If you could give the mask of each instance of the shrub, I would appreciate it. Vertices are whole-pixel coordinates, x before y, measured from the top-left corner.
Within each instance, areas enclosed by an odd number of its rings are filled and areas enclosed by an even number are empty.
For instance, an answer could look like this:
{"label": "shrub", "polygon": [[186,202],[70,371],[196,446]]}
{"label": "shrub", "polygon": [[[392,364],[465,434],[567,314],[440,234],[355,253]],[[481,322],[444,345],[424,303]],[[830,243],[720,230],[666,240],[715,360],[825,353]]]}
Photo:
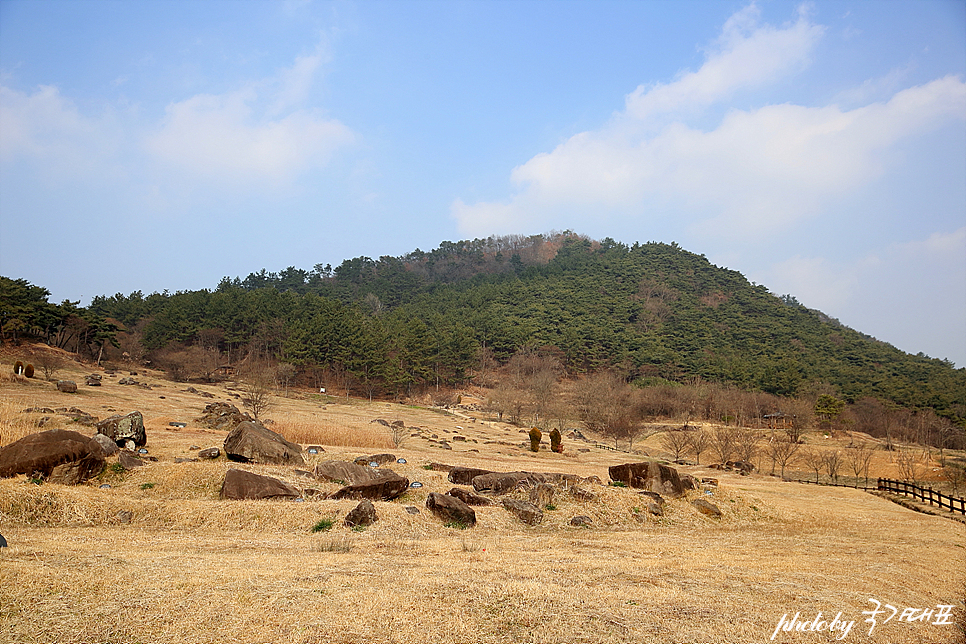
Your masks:
{"label": "shrub", "polygon": [[334,524],[334,520],[327,518],[323,518],[318,521],[311,529],[311,533],[316,533],[330,530]]}

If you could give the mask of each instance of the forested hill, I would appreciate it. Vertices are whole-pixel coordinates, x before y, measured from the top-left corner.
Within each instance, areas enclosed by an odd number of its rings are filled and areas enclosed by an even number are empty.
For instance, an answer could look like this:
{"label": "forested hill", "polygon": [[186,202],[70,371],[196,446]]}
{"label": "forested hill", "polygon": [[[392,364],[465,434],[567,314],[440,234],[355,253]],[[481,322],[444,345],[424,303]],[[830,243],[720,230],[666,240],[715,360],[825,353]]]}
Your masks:
{"label": "forested hill", "polygon": [[229,352],[233,360],[244,354],[263,355],[307,370],[334,369],[351,376],[357,388],[378,394],[402,393],[429,384],[461,384],[491,364],[503,363],[524,346],[558,357],[568,372],[577,374],[612,368],[638,382],[684,381],[698,377],[782,395],[803,394],[829,383],[849,402],[870,395],[907,408],[930,408],[961,423],[966,416],[966,370],[945,361],[906,353],[842,325],[818,311],[803,308],[792,296],[777,297],[736,272],[712,266],[704,257],[664,243],[624,245],[608,239],[598,242],[568,232],[532,237],[507,237],[443,244],[436,250],[374,260],[364,257],[347,260],[336,268],[318,265],[311,271],[290,268],[280,273],[255,272],[243,280],[224,278],[215,290],[96,298],[85,312],[91,318],[117,320],[149,351],[198,346]]}

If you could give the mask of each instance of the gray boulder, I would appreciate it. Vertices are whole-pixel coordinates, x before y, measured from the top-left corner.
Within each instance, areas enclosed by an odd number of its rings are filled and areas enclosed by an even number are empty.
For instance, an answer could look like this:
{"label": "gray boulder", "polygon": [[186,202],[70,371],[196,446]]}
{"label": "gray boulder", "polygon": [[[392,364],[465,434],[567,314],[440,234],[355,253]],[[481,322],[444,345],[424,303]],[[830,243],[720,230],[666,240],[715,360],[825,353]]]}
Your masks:
{"label": "gray boulder", "polygon": [[115,442],[105,435],[98,433],[91,439],[98,443],[105,457],[106,456],[111,456],[118,452],[119,448]]}
{"label": "gray boulder", "polygon": [[300,446],[285,439],[280,435],[268,429],[256,421],[246,421],[241,423],[230,432],[224,441],[224,451],[229,460],[238,462],[300,466],[304,464]]}
{"label": "gray boulder", "polygon": [[113,415],[104,420],[97,423],[97,432],[106,436],[119,446],[131,449],[142,446],[146,444],[146,434],[143,422],[143,416],[138,410],[123,416],[119,415]]}
{"label": "gray boulder", "polygon": [[473,487],[478,492],[484,492],[496,495],[503,495],[523,485],[533,485],[544,482],[544,477],[539,474],[528,472],[510,472],[508,473],[493,473],[476,476],[472,480]]}
{"label": "gray boulder", "polygon": [[375,470],[369,467],[343,461],[333,461],[319,462],[314,469],[315,478],[339,483],[343,485],[348,484],[358,484],[371,480],[389,470]]}

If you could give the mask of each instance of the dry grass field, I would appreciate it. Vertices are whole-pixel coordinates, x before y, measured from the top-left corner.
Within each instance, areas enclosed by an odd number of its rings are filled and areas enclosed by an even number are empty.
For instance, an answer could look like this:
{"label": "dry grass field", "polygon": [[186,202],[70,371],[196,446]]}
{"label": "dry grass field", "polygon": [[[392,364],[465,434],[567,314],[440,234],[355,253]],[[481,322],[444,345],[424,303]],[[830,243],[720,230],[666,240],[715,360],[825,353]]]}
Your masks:
{"label": "dry grass field", "polygon": [[[806,643],[839,641],[908,644],[961,642],[966,559],[966,525],[944,517],[921,514],[860,490],[787,483],[766,475],[741,476],[695,467],[680,468],[697,476],[719,478],[720,486],[669,502],[663,517],[646,516],[641,497],[629,488],[584,484],[598,498],[586,502],[562,490],[538,527],[525,526],[498,506],[477,508],[478,526],[463,530],[446,526],[424,508],[428,493],[450,490],[445,473],[424,468],[433,462],[493,469],[572,473],[607,480],[607,466],[641,458],[568,440],[564,454],[526,452],[519,428],[437,411],[395,404],[325,399],[309,393],[275,401],[271,427],[297,442],[324,445],[325,454],[307,456],[307,463],[388,451],[408,461],[392,469],[425,485],[392,502],[375,504],[380,520],[359,532],[340,523],[355,501],[223,501],[217,497],[228,461],[175,463],[198,447],[221,447],[226,432],[204,429],[196,421],[207,402],[226,401],[241,406],[225,386],[194,386],[214,399],[142,371],[137,378],[153,387],[123,386],[106,374],[101,387],[86,387],[78,369],[60,374],[78,381],[78,394],[68,395],[39,380],[0,378],[0,446],[37,430],[40,417],[52,416],[47,425],[94,433],[57,415],[23,412],[27,407],[76,407],[98,417],[138,410],[145,416],[151,462],[131,472],[107,471],[83,486],[35,485],[22,476],[0,481],[0,531],[10,544],[0,551],[0,642],[35,643],[481,643]],[[855,621],[850,631],[775,631],[783,616],[812,620],[820,611],[824,620]],[[953,625],[936,616],[910,623],[907,608],[936,610],[937,605],[953,605]],[[871,598],[899,608],[895,617],[870,629]],[[403,421],[413,434],[398,448],[378,419]],[[304,487],[291,467],[241,465]],[[720,520],[703,516],[688,501],[702,495],[723,509]],[[571,516],[590,515],[593,527],[570,527]],[[661,455],[657,436],[639,446],[652,455]],[[873,476],[888,468],[888,457],[877,454]],[[335,521],[331,530],[312,532],[322,518]],[[446,451],[429,440],[433,434],[453,445]],[[338,486],[313,482],[311,486],[328,493]]]}

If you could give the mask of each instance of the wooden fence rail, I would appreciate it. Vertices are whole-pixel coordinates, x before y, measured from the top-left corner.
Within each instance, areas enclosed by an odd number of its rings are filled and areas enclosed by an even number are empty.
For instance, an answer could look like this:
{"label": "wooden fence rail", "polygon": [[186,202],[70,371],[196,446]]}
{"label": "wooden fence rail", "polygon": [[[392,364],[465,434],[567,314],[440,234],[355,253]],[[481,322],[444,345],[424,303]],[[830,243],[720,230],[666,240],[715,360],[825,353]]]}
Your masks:
{"label": "wooden fence rail", "polygon": [[879,478],[877,482],[877,490],[910,496],[923,502],[927,502],[931,505],[936,505],[940,508],[966,515],[966,499],[949,496],[929,488],[925,488],[903,481]]}

